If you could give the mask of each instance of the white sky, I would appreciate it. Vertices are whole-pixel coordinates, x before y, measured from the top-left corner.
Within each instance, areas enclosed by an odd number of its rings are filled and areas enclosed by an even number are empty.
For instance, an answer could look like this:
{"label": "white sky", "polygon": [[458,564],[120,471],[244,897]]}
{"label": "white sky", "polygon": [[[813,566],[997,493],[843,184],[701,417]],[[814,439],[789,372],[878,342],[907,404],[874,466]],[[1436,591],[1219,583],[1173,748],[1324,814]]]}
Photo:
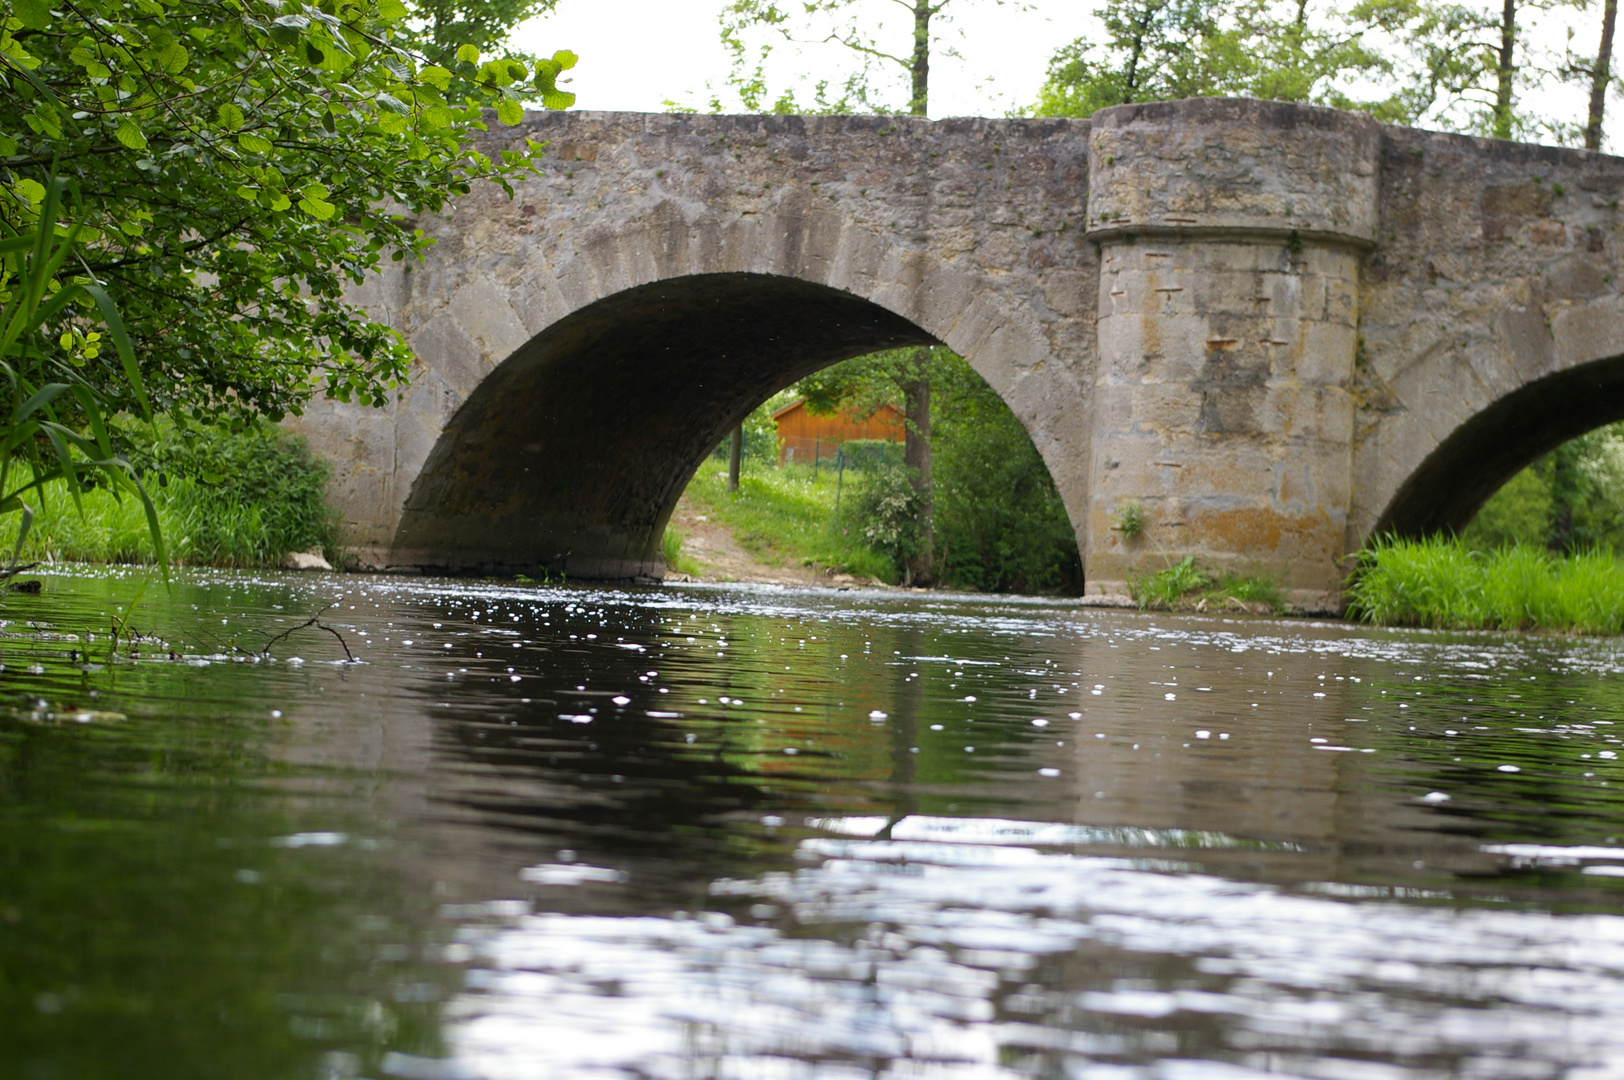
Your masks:
{"label": "white sky", "polygon": [[[514,41],[519,47],[544,54],[566,47],[582,56],[569,89],[578,93],[577,109],[664,112],[667,98],[707,110],[712,91],[725,92],[730,62],[718,39],[718,17],[727,0],[560,0],[558,11],[522,26]],[[1093,22],[1087,13],[1096,5],[1088,0],[1047,0],[999,5],[992,0],[956,0],[937,20],[949,18],[947,43],[964,55],[962,62],[944,58],[933,61],[931,88],[932,116],[1001,115],[1035,100],[1049,57],[1060,46],[1083,34]],[[834,76],[836,66],[850,63],[840,47],[808,48],[797,59],[786,45],[777,50],[783,76],[802,71]],[[872,0],[873,12],[883,17],[894,4]],[[897,36],[905,48],[907,28],[899,24]],[[775,93],[786,80],[774,79]]]}
{"label": "white sky", "polygon": [[[664,112],[667,99],[707,111],[713,93],[721,94],[730,111],[739,111],[726,86],[730,60],[718,40],[718,15],[728,0],[561,0],[557,11],[522,26],[514,39],[518,47],[542,54],[569,47],[582,57],[568,88],[578,93],[577,109]],[[932,59],[931,116],[1002,116],[1034,102],[1049,59],[1059,47],[1098,29],[1091,13],[1103,0],[956,0],[936,21],[946,32],[943,43],[962,56]],[[850,53],[837,46],[780,46],[769,71],[772,94],[795,82],[802,102],[810,99],[810,78],[828,78],[835,84],[851,66]],[[1570,25],[1581,49],[1593,49],[1599,26],[1599,5],[1590,10],[1524,11],[1523,20],[1532,40],[1549,55],[1563,49]],[[1588,93],[1577,87],[1551,87],[1528,96],[1520,105],[1543,114],[1582,121]],[[902,8],[887,0],[867,0],[867,10],[899,48],[906,48],[908,26],[896,18]],[[1624,100],[1614,95],[1609,103],[1609,127],[1624,135]],[[1615,54],[1615,72],[1624,66],[1624,47]],[[1624,147],[1624,138],[1609,136],[1609,149]],[[906,102],[899,73],[897,107]]]}

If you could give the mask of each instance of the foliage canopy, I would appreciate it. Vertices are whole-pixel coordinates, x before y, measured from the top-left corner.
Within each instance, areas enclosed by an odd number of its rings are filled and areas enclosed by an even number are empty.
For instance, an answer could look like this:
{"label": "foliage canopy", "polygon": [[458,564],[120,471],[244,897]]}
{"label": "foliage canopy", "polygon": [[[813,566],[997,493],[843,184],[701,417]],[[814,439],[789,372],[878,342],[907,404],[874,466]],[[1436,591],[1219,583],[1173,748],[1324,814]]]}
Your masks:
{"label": "foliage canopy", "polygon": [[413,46],[430,62],[454,72],[453,86],[447,92],[457,100],[477,91],[477,84],[455,75],[459,49],[470,44],[483,54],[499,51],[509,58],[534,64],[539,58],[516,52],[509,47],[510,35],[522,22],[555,9],[559,0],[411,0],[411,21]]}
{"label": "foliage canopy", "polygon": [[[0,235],[14,236],[36,220],[52,168],[67,181],[80,242],[67,275],[106,286],[120,304],[155,409],[205,418],[256,412],[279,418],[319,392],[378,404],[406,373],[411,353],[397,333],[372,321],[343,294],[388,258],[417,257],[430,242],[413,223],[485,180],[505,186],[537,167],[538,145],[483,150],[471,144],[492,114],[503,124],[518,124],[527,98],[561,109],[574,100],[556,84],[575,56],[564,52],[532,66],[462,44],[448,64],[432,64],[418,53],[407,7],[397,0],[14,0],[0,27]],[[68,305],[45,336],[48,342],[70,328],[84,308]],[[129,385],[110,381],[102,388],[115,404],[131,404]]]}
{"label": "foliage canopy", "polygon": [[1335,87],[1335,79],[1350,73],[1379,73],[1384,60],[1365,45],[1358,31],[1332,31],[1311,26],[1305,3],[1292,8],[1262,0],[1109,0],[1097,13],[1106,30],[1102,44],[1082,38],[1060,49],[1053,58],[1035,110],[1039,115],[1086,117],[1108,105],[1203,96],[1231,96],[1359,107]]}

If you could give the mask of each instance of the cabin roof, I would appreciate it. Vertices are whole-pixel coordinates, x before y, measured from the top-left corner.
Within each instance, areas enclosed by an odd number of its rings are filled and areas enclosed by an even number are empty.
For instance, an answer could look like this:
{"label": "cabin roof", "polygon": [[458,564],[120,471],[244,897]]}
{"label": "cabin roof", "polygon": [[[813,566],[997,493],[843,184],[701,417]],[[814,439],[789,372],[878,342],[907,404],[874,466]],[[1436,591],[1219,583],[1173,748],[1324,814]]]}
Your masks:
{"label": "cabin roof", "polygon": [[[770,418],[775,420],[797,409],[804,409],[806,405],[806,400],[803,396],[770,413]],[[878,416],[887,412],[895,413],[901,415],[900,410],[890,403],[884,403],[874,411],[873,416]],[[838,413],[828,419],[836,419],[842,415]]]}

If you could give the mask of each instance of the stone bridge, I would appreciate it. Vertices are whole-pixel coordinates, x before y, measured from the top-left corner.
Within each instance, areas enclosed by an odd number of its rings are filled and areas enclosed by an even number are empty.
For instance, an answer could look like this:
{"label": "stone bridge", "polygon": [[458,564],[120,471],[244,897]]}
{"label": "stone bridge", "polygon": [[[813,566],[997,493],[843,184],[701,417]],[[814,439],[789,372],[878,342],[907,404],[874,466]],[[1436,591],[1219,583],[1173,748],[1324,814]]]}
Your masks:
{"label": "stone bridge", "polygon": [[[350,541],[372,566],[435,572],[564,573],[576,578],[659,577],[663,526],[696,465],[757,403],[815,369],[874,349],[942,341],[964,356],[1015,411],[1047,464],[1075,525],[1090,593],[1120,591],[1128,576],[1191,554],[1211,566],[1272,574],[1307,600],[1336,594],[1351,552],[1376,531],[1416,534],[1458,527],[1516,470],[1573,435],[1624,417],[1623,158],[1384,126],[1359,115],[1287,104],[1205,99],[1107,108],[1088,121],[562,113],[531,116],[518,132],[550,142],[547,168],[512,199],[483,189],[423,226],[439,239],[426,264],[401,263],[360,291],[364,303],[407,335],[419,358],[410,387],[383,411],[319,401],[295,425],[336,462],[336,493]],[[1143,509],[1144,531],[1128,537],[1117,524],[1131,503]]]}

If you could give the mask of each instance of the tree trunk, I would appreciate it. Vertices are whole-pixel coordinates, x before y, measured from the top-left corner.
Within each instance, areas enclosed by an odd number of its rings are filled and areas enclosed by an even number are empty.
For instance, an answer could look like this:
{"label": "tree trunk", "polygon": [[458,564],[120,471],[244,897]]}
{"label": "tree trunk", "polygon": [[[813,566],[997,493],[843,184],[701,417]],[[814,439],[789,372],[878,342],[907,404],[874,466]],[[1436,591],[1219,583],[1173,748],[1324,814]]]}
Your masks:
{"label": "tree trunk", "polygon": [[929,0],[915,0],[913,11],[914,17],[914,41],[910,70],[912,82],[912,98],[909,111],[914,115],[925,116],[928,112],[928,91],[930,56],[930,20],[935,11]]}
{"label": "tree trunk", "polygon": [[1574,442],[1568,442],[1552,452],[1550,485],[1551,499],[1548,523],[1547,547],[1552,553],[1564,555],[1572,553],[1574,545],[1574,507],[1581,494],[1581,454]]}
{"label": "tree trunk", "polygon": [[917,519],[919,547],[906,568],[908,583],[914,585],[929,585],[934,577],[934,515],[931,472],[930,419],[930,385],[928,375],[929,348],[916,349],[914,359],[916,379],[905,387],[907,422],[905,436],[904,463],[909,469],[918,500]]}
{"label": "tree trunk", "polygon": [[733,430],[730,440],[728,481],[726,490],[730,493],[737,493],[739,486],[743,437],[742,424]]}
{"label": "tree trunk", "polygon": [[1135,99],[1138,83],[1138,67],[1143,55],[1145,39],[1149,32],[1153,4],[1147,0],[1140,10],[1139,17],[1135,23],[1135,32],[1131,42],[1129,59],[1125,70],[1123,100],[1122,104],[1132,103]]}
{"label": "tree trunk", "polygon": [[1496,101],[1493,118],[1493,133],[1497,138],[1508,139],[1512,138],[1512,114],[1515,67],[1514,63],[1516,38],[1515,18],[1518,0],[1504,0],[1501,27],[1501,44],[1498,52]]}
{"label": "tree trunk", "polygon": [[1617,0],[1604,0],[1601,39],[1596,61],[1592,71],[1592,84],[1585,138],[1585,148],[1598,152],[1601,147],[1606,93],[1611,80],[1610,68],[1617,11]]}

